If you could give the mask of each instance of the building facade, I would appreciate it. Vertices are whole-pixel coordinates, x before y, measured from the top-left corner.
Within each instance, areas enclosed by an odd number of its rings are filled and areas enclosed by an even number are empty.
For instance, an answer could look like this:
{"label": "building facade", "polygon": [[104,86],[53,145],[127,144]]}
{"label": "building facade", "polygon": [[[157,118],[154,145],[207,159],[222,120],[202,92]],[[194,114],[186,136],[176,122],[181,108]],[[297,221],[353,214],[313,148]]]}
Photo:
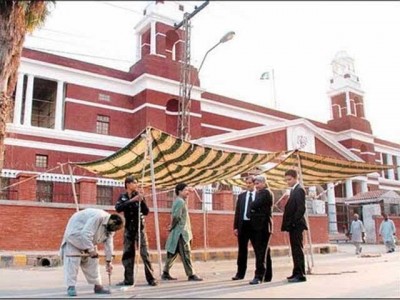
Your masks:
{"label": "building facade", "polygon": [[[25,184],[7,189],[0,194],[3,200],[29,200],[57,203],[73,203],[69,174],[64,163],[71,162],[91,161],[106,157],[127,144],[148,125],[155,127],[177,136],[179,110],[180,66],[184,45],[182,30],[174,30],[174,24],[183,19],[184,6],[173,1],[156,1],[149,4],[142,19],[135,28],[137,44],[137,59],[128,72],[113,69],[56,55],[24,48],[22,56],[15,96],[15,104],[12,121],[7,125],[8,133],[6,140],[5,166],[1,173],[2,186],[8,186],[36,175],[34,182],[27,180]],[[374,136],[371,126],[364,113],[364,93],[354,67],[354,60],[344,52],[339,52],[332,61],[332,75],[328,92],[331,106],[331,118],[326,124],[270,108],[248,103],[206,91],[201,87],[196,68],[192,67],[191,71],[194,84],[191,92],[190,129],[191,140],[199,144],[236,151],[274,151],[297,149],[343,159],[395,165],[395,169],[350,179],[343,183],[330,183],[325,186],[309,189],[314,192],[328,191],[321,198],[328,203],[329,232],[337,232],[335,197],[351,197],[358,193],[381,189],[400,191],[400,145]],[[74,172],[80,204],[112,205],[122,186],[121,182],[96,177],[77,168]],[[231,201],[229,209],[235,204]]]}

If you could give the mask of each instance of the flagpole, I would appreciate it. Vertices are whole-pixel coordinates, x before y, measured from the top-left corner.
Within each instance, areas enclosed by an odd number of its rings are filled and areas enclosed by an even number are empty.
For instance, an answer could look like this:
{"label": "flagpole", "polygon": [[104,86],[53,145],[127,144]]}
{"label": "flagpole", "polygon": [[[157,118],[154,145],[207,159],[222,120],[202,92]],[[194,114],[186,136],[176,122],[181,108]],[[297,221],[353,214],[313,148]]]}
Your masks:
{"label": "flagpole", "polygon": [[276,93],[275,85],[275,81],[274,70],[272,67],[271,73],[272,71],[272,75],[273,91],[273,104],[275,109],[277,109]]}
{"label": "flagpole", "polygon": [[[268,80],[272,79],[272,103],[268,104],[271,105],[273,109],[277,109],[279,107],[277,106],[276,93],[275,80],[274,69],[270,67],[267,68],[271,71],[264,72],[263,74],[262,74],[260,79],[263,80]],[[271,76],[270,78],[270,74],[271,72]]]}

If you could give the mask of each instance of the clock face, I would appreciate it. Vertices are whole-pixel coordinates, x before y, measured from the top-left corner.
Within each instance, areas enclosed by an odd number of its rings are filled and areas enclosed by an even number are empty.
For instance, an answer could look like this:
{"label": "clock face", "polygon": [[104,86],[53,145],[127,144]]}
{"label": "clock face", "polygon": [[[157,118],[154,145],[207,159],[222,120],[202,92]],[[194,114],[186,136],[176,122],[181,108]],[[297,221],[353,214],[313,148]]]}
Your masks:
{"label": "clock face", "polygon": [[345,73],[346,67],[345,65],[341,64],[342,63],[335,62],[333,65],[333,71],[335,74],[342,75]]}
{"label": "clock face", "polygon": [[353,73],[355,72],[354,68],[354,64],[350,61],[346,61],[342,60],[341,61],[337,61],[333,62],[332,66],[333,72],[334,74],[341,75],[349,73]]}
{"label": "clock face", "polygon": [[303,127],[297,127],[293,130],[292,143],[293,148],[301,150],[302,149],[306,147],[309,141],[308,142],[308,137],[306,131]]}

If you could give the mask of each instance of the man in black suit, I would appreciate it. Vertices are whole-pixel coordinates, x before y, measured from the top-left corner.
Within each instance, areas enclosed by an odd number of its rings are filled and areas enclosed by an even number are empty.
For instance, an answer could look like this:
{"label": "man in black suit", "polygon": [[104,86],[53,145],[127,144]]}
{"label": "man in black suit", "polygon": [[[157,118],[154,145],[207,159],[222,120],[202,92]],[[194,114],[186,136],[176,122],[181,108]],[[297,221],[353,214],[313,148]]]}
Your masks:
{"label": "man in black suit", "polygon": [[248,283],[253,284],[259,284],[263,282],[271,281],[272,277],[272,262],[270,254],[269,243],[270,236],[272,232],[273,223],[272,220],[272,216],[273,194],[267,189],[265,176],[257,176],[255,179],[256,194],[255,199],[250,205],[250,221],[252,228],[254,237],[254,241],[253,245],[256,259],[256,267],[254,279]]}
{"label": "man in black suit", "polygon": [[306,281],[305,270],[305,263],[303,247],[303,231],[308,229],[304,215],[306,210],[305,199],[305,190],[300,185],[297,179],[297,172],[291,169],[285,172],[285,179],[291,190],[289,198],[284,210],[282,221],[281,231],[285,231],[289,232],[291,250],[294,267],[291,276],[287,277],[289,282],[299,282]]}
{"label": "man in black suit", "polygon": [[247,267],[248,249],[248,245],[249,239],[254,247],[253,231],[251,226],[250,219],[247,215],[250,214],[249,206],[251,202],[255,199],[254,180],[254,176],[248,176],[246,179],[247,190],[239,195],[236,204],[234,222],[234,234],[238,239],[238,250],[237,267],[237,271],[236,275],[231,280],[239,280],[244,279]]}

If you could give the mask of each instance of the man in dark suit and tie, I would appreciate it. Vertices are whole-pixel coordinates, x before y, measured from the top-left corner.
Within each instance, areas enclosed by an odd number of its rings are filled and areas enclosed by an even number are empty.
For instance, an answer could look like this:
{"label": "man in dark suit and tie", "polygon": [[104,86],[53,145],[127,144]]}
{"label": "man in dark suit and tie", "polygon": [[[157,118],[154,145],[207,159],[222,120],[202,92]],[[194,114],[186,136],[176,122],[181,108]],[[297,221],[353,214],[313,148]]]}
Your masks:
{"label": "man in dark suit and tie", "polygon": [[305,190],[300,185],[297,179],[297,172],[291,169],[285,172],[285,179],[288,185],[291,189],[290,195],[284,210],[282,221],[281,231],[285,231],[289,232],[291,250],[294,267],[291,276],[287,277],[289,282],[301,282],[306,281],[305,270],[305,263],[303,247],[303,231],[308,229],[304,215],[306,210],[305,197]]}
{"label": "man in dark suit and tie", "polygon": [[267,188],[266,179],[262,176],[257,176],[255,179],[256,194],[255,199],[250,205],[250,221],[254,237],[254,241],[253,245],[256,259],[256,268],[254,278],[249,284],[258,284],[271,281],[272,277],[272,262],[270,254],[269,243],[273,225],[272,218],[273,194]]}
{"label": "man in dark suit and tie", "polygon": [[239,280],[244,279],[247,267],[248,249],[248,243],[250,239],[252,246],[254,242],[253,235],[253,231],[251,225],[249,216],[250,214],[250,206],[251,202],[255,199],[254,180],[254,176],[248,176],[246,179],[246,184],[247,190],[239,195],[236,204],[234,222],[234,234],[238,239],[238,250],[237,267],[237,271],[236,275],[231,280]]}

